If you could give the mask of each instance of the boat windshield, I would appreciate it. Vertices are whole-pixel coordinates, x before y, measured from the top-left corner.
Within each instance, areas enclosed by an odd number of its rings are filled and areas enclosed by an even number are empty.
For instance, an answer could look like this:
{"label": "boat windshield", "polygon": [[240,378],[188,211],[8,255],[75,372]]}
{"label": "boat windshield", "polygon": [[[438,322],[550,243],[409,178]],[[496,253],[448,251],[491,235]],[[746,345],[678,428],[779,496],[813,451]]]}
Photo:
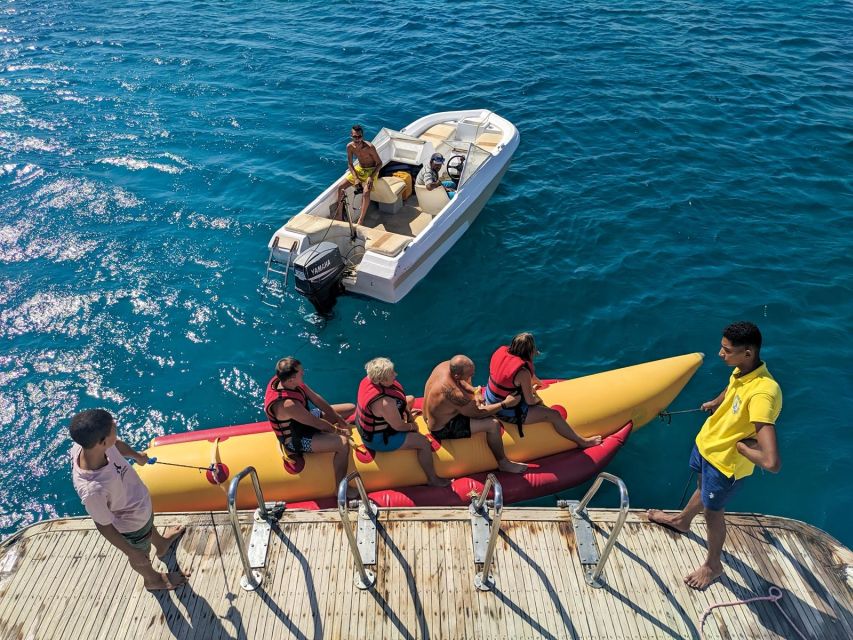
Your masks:
{"label": "boat windshield", "polygon": [[464,142],[456,140],[450,140],[440,143],[435,150],[443,154],[447,161],[454,156],[463,156],[465,159],[459,183],[460,188],[470,177],[476,173],[479,169],[488,159],[492,157],[492,154],[484,149],[470,142]]}

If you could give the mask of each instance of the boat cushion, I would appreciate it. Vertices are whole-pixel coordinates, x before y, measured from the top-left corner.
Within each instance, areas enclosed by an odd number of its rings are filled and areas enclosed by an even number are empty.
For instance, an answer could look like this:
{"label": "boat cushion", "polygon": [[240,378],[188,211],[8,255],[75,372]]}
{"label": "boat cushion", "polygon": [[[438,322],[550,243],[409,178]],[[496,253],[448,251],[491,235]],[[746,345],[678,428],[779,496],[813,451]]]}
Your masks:
{"label": "boat cushion", "polygon": [[396,177],[390,176],[380,178],[375,181],[370,194],[370,199],[375,202],[388,204],[396,202],[401,199],[401,194],[405,189],[406,185],[404,181]]}
{"label": "boat cushion", "polygon": [[366,231],[368,239],[366,245],[366,249],[379,254],[391,257],[398,255],[413,239],[413,238],[390,232],[376,229],[370,229]]}

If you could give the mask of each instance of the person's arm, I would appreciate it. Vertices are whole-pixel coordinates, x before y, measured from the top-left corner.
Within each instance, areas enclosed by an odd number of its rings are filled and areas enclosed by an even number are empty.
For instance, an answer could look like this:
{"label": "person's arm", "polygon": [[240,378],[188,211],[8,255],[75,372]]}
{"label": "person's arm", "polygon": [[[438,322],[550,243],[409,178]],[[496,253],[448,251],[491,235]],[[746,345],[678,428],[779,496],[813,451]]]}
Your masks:
{"label": "person's arm", "polygon": [[727,387],[714,399],[703,403],[700,407],[701,410],[710,413],[714,413],[716,410],[722,403],[724,399]]}
{"label": "person's arm", "polygon": [[387,397],[382,397],[372,403],[373,411],[379,416],[385,419],[391,428],[397,431],[405,432],[409,431],[414,432],[418,430],[417,425],[413,422],[408,422],[404,421],[400,414],[395,401]]}
{"label": "person's arm", "polygon": [[521,402],[521,396],[512,394],[501,401],[496,403],[486,404],[487,403],[477,404],[473,398],[467,406],[460,410],[461,414],[471,418],[483,418],[492,416],[499,411],[511,408],[517,405]]}
{"label": "person's arm", "polygon": [[368,179],[368,183],[371,188],[375,181],[379,176],[379,172],[383,164],[381,158],[378,153],[375,147],[371,143],[370,150],[374,160],[375,171],[372,174]]}
{"label": "person's arm", "polygon": [[756,431],[756,437],[739,441],[736,446],[738,452],[756,465],[773,473],[777,473],[781,467],[781,461],[779,455],[774,424],[760,423],[755,423]]}
{"label": "person's arm", "polygon": [[327,401],[314,391],[307,385],[303,385],[303,387],[309,400],[321,410],[323,414],[340,427],[348,430],[349,426],[341,415],[337,413]]}
{"label": "person's arm", "polygon": [[429,191],[431,191],[439,187],[443,187],[443,186],[439,179],[439,171],[434,171],[430,168],[429,170],[431,182],[425,185]]}
{"label": "person's arm", "polygon": [[117,440],[115,445],[119,453],[124,457],[131,458],[141,465],[147,464],[148,458],[147,454],[137,452],[121,440]]}
{"label": "person's arm", "polygon": [[535,392],[532,385],[532,376],[529,370],[525,368],[519,371],[516,375],[514,381],[517,386],[521,387],[524,401],[531,406],[541,404],[542,400]]}
{"label": "person's arm", "polygon": [[300,423],[317,429],[324,432],[333,432],[334,428],[329,422],[315,416],[300,404],[288,399],[283,402],[276,411],[276,416],[280,419],[286,419],[295,420]]}
{"label": "person's arm", "polygon": [[352,143],[347,144],[347,161],[349,170],[353,177],[357,179],[357,175],[354,167]]}

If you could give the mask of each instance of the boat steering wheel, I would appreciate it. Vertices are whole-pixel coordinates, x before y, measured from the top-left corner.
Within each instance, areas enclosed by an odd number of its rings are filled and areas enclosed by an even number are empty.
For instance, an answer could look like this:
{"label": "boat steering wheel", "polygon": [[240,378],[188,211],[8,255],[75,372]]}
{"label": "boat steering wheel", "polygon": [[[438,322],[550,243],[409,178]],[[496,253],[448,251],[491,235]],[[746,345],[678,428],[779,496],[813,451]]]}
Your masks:
{"label": "boat steering wheel", "polygon": [[446,171],[451,180],[458,184],[461,176],[465,161],[465,157],[462,155],[452,155],[447,161],[445,168]]}

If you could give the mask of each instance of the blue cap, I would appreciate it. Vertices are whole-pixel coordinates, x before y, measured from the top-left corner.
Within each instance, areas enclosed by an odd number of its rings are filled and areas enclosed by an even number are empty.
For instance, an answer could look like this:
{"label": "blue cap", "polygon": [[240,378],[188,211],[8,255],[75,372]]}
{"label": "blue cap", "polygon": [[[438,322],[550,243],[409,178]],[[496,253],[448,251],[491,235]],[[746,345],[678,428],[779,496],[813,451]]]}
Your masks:
{"label": "blue cap", "polygon": [[431,157],[430,162],[433,163],[443,164],[444,162],[444,157],[439,153],[434,153]]}

